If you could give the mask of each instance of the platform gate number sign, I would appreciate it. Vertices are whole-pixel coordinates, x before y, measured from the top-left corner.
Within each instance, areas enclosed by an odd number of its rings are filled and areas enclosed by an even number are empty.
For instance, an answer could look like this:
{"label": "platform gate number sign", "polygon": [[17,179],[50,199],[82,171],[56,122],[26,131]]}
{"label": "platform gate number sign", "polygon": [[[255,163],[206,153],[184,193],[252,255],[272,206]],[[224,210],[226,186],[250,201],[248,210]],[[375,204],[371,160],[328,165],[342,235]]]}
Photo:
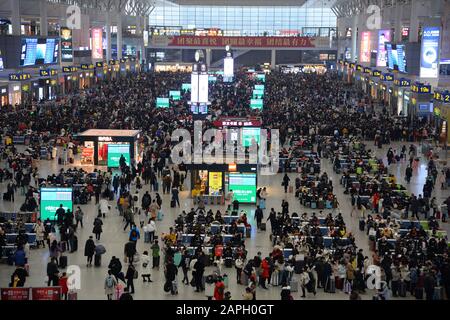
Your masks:
{"label": "platform gate number sign", "polygon": [[66,18],[67,16],[66,23],[67,27],[73,30],[74,29],[81,29],[81,12],[80,8],[76,5],[71,5],[67,7],[66,12]]}

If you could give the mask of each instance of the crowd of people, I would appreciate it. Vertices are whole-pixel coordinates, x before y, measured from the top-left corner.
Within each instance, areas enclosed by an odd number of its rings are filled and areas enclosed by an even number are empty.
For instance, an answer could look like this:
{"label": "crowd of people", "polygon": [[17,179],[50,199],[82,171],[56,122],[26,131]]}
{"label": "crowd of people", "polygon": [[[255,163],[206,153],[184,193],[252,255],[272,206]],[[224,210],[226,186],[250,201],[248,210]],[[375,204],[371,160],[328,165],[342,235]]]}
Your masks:
{"label": "crowd of people", "polygon": [[[249,257],[246,247],[247,230],[251,224],[246,213],[230,207],[225,211],[214,212],[200,203],[189,212],[181,212],[173,228],[159,238],[158,220],[162,218],[163,201],[160,192],[171,195],[171,200],[179,207],[179,192],[184,187],[188,169],[183,165],[171,165],[172,132],[179,127],[193,131],[194,123],[188,103],[190,93],[182,91],[181,101],[171,101],[171,108],[155,108],[156,97],[167,96],[169,88],[179,88],[190,76],[182,73],[141,73],[111,82],[104,82],[93,88],[53,101],[6,107],[0,110],[0,121],[4,124],[1,138],[22,134],[31,135],[33,141],[48,142],[50,136],[64,137],[68,142],[63,149],[75,150],[77,145],[76,135],[87,129],[137,129],[143,132],[140,142],[143,146],[141,160],[128,163],[121,159],[119,170],[95,171],[93,175],[78,169],[62,170],[43,179],[37,160],[23,154],[13,145],[3,147],[0,181],[7,185],[2,201],[14,201],[18,188],[26,198],[21,211],[36,211],[39,203],[37,190],[39,186],[84,184],[82,188],[75,188],[76,211],[72,213],[61,206],[56,213],[56,224],[49,221],[38,221],[35,230],[41,245],[46,239],[51,258],[47,267],[48,284],[61,285],[67,299],[67,275],[59,271],[65,267],[65,251],[75,252],[78,248],[77,227],[83,227],[83,206],[94,201],[98,207],[93,224],[92,236],[85,240],[84,252],[88,266],[99,266],[106,249],[99,241],[113,206],[123,218],[124,230],[130,228],[123,252],[114,252],[103,285],[108,299],[131,296],[135,291],[134,281],[141,276],[143,282],[151,282],[151,271],[159,268],[162,254],[165,279],[163,290],[174,295],[178,293],[178,269],[182,271],[183,283],[192,285],[197,292],[205,292],[206,297],[218,300],[231,299],[231,292],[227,290],[229,278],[223,267],[236,269],[236,282],[244,286],[243,299],[256,299],[257,287],[268,289],[267,285],[280,286],[282,299],[292,299],[292,292],[301,289],[303,298],[322,288],[326,292],[344,291],[354,300],[365,290],[371,263],[381,267],[386,285],[379,289],[376,298],[387,299],[389,287],[396,296],[403,282],[414,295],[422,274],[427,299],[434,297],[435,287],[444,286],[448,296],[449,284],[447,246],[414,229],[405,237],[412,241],[419,237],[429,249],[419,264],[417,248],[405,252],[401,244],[404,238],[398,240],[392,251],[386,250],[382,237],[373,256],[358,247],[342,216],[329,174],[315,165],[321,158],[332,157],[335,170],[341,170],[335,151],[350,137],[373,141],[378,147],[396,140],[408,143],[422,139],[438,139],[435,128],[424,120],[391,117],[385,109],[376,112],[376,106],[360,93],[340,82],[335,74],[282,74],[274,72],[266,77],[263,111],[248,108],[253,85],[260,82],[247,72],[238,72],[233,85],[225,85],[220,81],[210,84],[210,114],[203,122],[203,129],[212,128],[214,120],[221,116],[247,117],[259,116],[265,128],[280,129],[280,144],[291,150],[297,137],[304,137],[300,147],[317,152],[308,160],[300,161],[294,169],[300,174],[292,183],[286,171],[282,180],[285,193],[294,191],[304,206],[320,211],[318,215],[299,214],[289,209],[289,201],[283,200],[278,211],[274,208],[264,217],[266,191],[261,191],[255,213],[258,229],[265,231],[265,221],[270,222],[272,247],[268,252]],[[397,157],[390,149],[387,154],[388,164],[379,161],[373,180],[355,170],[344,172],[343,185],[352,197],[352,204],[359,208],[368,188],[374,213],[380,215],[378,225],[389,224],[390,192],[395,184],[382,177]],[[428,177],[421,197],[411,196],[405,205],[404,215],[433,212],[430,216],[437,220],[438,204],[432,196],[439,173],[435,162],[430,158],[428,165]],[[15,269],[10,286],[24,286],[29,263],[26,249],[19,245],[14,256]],[[213,234],[209,229],[214,222],[224,226],[224,216],[237,216],[235,221]],[[360,186],[357,191],[349,182],[349,174],[357,174]],[[450,170],[443,171],[441,185],[446,187]],[[138,250],[137,244],[143,235],[147,250]],[[411,169],[417,156],[416,150],[410,150]],[[189,243],[182,243],[185,233],[194,234]],[[122,271],[121,255],[126,257],[126,270]],[[4,232],[0,229],[0,246],[4,245]],[[361,161],[362,172],[372,169]],[[359,158],[367,151],[360,145]],[[232,236],[231,240],[225,244],[224,235]],[[397,275],[406,273],[405,268],[409,270],[409,277]],[[406,149],[399,156],[406,159]],[[417,277],[410,276],[415,267]],[[290,159],[283,169],[290,168]],[[369,219],[368,230],[374,225]]]}

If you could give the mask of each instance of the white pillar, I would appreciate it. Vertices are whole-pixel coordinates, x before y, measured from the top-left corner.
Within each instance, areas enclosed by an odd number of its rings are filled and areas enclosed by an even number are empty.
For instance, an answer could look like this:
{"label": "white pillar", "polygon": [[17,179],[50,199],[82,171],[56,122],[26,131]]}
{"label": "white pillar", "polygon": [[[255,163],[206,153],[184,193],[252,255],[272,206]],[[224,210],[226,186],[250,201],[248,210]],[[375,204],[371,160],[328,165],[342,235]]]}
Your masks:
{"label": "white pillar", "polygon": [[106,15],[106,26],[105,24],[106,30],[106,60],[109,64],[109,60],[111,60],[111,16],[109,10]]}
{"label": "white pillar", "polygon": [[418,10],[419,2],[416,0],[411,0],[411,16],[410,20],[409,41],[412,42],[418,42],[419,40],[419,34],[418,36],[419,30],[419,17],[418,19],[419,14]]}
{"label": "white pillar", "polygon": [[275,70],[276,66],[276,51],[277,50],[273,49],[271,51],[271,69],[274,70]]}
{"label": "white pillar", "polygon": [[122,57],[122,20],[122,16],[120,12],[118,12],[117,17],[117,59],[121,59]]}
{"label": "white pillar", "polygon": [[404,8],[405,7],[398,3],[395,9],[395,36],[394,40],[396,43],[400,43],[402,40],[402,11]]}
{"label": "white pillar", "polygon": [[43,36],[48,36],[48,26],[47,7],[47,1],[45,0],[40,0],[39,4],[40,16],[40,35]]}
{"label": "white pillar", "polygon": [[355,62],[357,61],[358,55],[357,49],[358,31],[358,16],[355,15],[352,19],[353,19],[352,24],[352,40],[351,38],[352,44],[352,61]]}
{"label": "white pillar", "polygon": [[20,2],[16,0],[10,0],[11,19],[12,27],[12,34],[15,35],[21,35],[21,25],[20,6]]}
{"label": "white pillar", "polygon": [[209,69],[209,68],[211,64],[211,58],[212,54],[211,49],[206,49],[206,65],[208,69]]}

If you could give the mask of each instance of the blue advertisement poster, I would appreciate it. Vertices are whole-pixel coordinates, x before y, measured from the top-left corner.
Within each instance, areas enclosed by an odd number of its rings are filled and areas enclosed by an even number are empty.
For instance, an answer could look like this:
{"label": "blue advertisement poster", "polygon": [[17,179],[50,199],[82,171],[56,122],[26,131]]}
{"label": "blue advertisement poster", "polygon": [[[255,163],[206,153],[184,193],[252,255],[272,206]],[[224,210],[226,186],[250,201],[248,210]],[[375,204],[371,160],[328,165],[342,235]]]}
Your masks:
{"label": "blue advertisement poster", "polygon": [[421,59],[420,77],[425,78],[437,78],[439,73],[439,54],[440,32],[440,27],[424,27],[423,32],[422,38]]}

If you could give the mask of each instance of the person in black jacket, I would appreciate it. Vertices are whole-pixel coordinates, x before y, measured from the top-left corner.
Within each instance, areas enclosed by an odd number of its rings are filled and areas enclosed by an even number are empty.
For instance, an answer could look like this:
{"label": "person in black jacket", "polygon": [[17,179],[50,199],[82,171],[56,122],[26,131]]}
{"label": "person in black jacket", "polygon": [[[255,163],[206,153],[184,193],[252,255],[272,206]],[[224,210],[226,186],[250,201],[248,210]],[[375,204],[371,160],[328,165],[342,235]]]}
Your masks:
{"label": "person in black jacket", "polygon": [[16,276],[18,280],[16,286],[17,287],[24,287],[26,281],[26,277],[30,276],[29,275],[23,265],[19,265],[11,276],[11,287],[14,283]]}
{"label": "person in black jacket", "polygon": [[132,263],[130,263],[127,270],[125,277],[127,281],[127,285],[126,290],[129,291],[131,287],[131,291],[130,294],[134,294],[135,293],[134,284],[135,274],[136,270]]}
{"label": "person in black jacket", "polygon": [[284,186],[284,192],[287,193],[290,179],[287,174],[286,172],[283,178],[282,186]]}
{"label": "person in black jacket", "polygon": [[182,268],[183,274],[183,278],[182,282],[185,284],[189,284],[188,273],[190,260],[191,258],[188,251],[185,249],[183,252],[180,265],[179,264],[179,268]]}
{"label": "person in black jacket", "polygon": [[55,258],[51,258],[50,262],[47,265],[47,275],[49,279],[48,280],[48,286],[58,286],[59,280],[59,272]]}
{"label": "person in black jacket", "polygon": [[202,257],[203,253],[202,252],[194,265],[193,276],[194,276],[196,289],[195,292],[200,292],[206,290],[203,286],[203,276],[205,268],[204,258]]}
{"label": "person in black jacket", "polygon": [[136,244],[132,241],[130,241],[126,243],[124,247],[124,252],[126,258],[127,256],[129,264],[133,263],[133,259],[135,254],[136,254]]}
{"label": "person in black jacket", "polygon": [[92,266],[92,260],[95,253],[95,249],[96,245],[95,244],[92,236],[91,235],[87,241],[86,240],[84,254],[87,258],[87,267]]}
{"label": "person in black jacket", "polygon": [[166,269],[165,273],[166,283],[170,285],[172,295],[178,294],[178,292],[177,288],[173,286],[173,282],[175,281],[178,270],[173,261],[174,260],[170,258],[168,261],[168,263],[166,265]]}
{"label": "person in black jacket", "polygon": [[255,219],[257,222],[257,228],[260,229],[263,217],[263,211],[258,204],[256,211],[255,209]]}
{"label": "person in black jacket", "polygon": [[122,280],[125,284],[126,282],[123,272],[121,272],[122,268],[122,265],[119,259],[114,256],[113,256],[108,266],[108,267],[111,271],[112,275],[114,275],[116,278]]}

